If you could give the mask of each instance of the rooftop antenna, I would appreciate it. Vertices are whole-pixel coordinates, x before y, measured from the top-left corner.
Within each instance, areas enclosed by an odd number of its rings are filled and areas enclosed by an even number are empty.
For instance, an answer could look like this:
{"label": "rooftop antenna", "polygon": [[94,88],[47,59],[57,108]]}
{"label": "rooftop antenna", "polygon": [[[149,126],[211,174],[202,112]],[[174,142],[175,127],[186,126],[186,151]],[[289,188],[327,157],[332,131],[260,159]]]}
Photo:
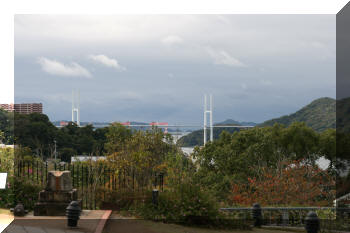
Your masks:
{"label": "rooftop antenna", "polygon": [[[72,94],[72,122],[76,123],[77,125],[78,126],[80,126],[80,91],[74,91],[73,89]],[[76,122],[75,121],[75,114],[76,116]]]}

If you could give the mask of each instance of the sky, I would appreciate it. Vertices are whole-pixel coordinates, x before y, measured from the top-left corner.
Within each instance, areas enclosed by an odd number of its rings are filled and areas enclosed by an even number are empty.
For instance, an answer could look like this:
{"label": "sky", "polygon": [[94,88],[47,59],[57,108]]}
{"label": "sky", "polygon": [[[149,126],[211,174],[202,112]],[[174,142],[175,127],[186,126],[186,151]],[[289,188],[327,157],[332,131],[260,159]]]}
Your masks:
{"label": "sky", "polygon": [[213,94],[213,118],[215,123],[229,118],[234,120],[260,122],[294,112],[319,97],[336,97],[336,15],[276,15],[14,15],[14,76],[15,102],[43,102],[44,112],[53,120],[71,120],[72,90],[80,90],[80,101],[81,121],[97,121],[104,122],[119,121],[166,122],[178,124],[203,124],[204,94]]}

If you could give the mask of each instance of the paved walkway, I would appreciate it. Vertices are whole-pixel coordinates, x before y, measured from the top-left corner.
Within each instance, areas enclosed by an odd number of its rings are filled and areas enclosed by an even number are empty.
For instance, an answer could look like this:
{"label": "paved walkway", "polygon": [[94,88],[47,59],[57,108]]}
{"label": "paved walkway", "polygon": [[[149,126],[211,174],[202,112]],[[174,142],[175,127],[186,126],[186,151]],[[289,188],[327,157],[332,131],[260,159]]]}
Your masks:
{"label": "paved walkway", "polygon": [[98,229],[102,218],[106,215],[106,211],[100,210],[95,211],[83,211],[83,212],[78,223],[78,228],[71,228],[67,227],[67,220],[65,216],[50,217],[42,216],[34,216],[31,214],[29,214],[24,217],[16,217],[14,221],[2,232],[7,233],[95,233]]}
{"label": "paved walkway", "polygon": [[2,232],[13,220],[13,216],[6,214],[0,214],[0,232]]}

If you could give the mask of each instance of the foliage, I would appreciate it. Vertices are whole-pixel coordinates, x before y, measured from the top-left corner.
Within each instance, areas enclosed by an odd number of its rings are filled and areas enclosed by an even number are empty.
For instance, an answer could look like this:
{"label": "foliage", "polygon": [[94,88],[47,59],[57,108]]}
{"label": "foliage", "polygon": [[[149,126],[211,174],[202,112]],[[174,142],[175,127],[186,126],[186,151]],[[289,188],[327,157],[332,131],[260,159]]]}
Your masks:
{"label": "foliage", "polygon": [[336,124],[337,130],[337,134],[338,132],[345,133],[350,133],[350,120],[349,116],[350,110],[350,97],[346,97],[348,98],[338,99],[337,98],[336,105],[336,111],[337,109],[336,116],[337,120]]}
{"label": "foliage", "polygon": [[259,126],[271,126],[277,123],[282,124],[288,126],[295,122],[304,122],[306,125],[319,132],[321,132],[327,129],[336,127],[336,100],[327,97],[323,97],[315,100],[295,113],[278,118],[266,121]]}
{"label": "foliage", "polygon": [[54,134],[55,130],[57,130],[55,126],[53,126],[46,115],[37,113],[27,115],[21,114],[15,114],[14,119],[15,119],[15,123],[14,133],[15,139],[14,143],[25,147],[29,147],[38,157],[42,157],[46,154],[48,154],[50,149],[53,145],[54,138]]}
{"label": "foliage", "polygon": [[0,143],[2,143],[2,142],[5,138],[4,134],[0,129]]}
{"label": "foliage", "polygon": [[278,168],[262,168],[259,176],[253,177],[248,177],[247,181],[243,183],[237,182],[233,182],[232,195],[230,199],[234,204],[251,206],[252,204],[257,202],[264,206],[331,206],[335,196],[335,182],[334,177],[330,176],[327,172],[315,166],[303,163],[299,161],[289,161],[278,164]]}
{"label": "foliage", "polygon": [[297,160],[303,160],[306,164],[314,165],[317,159],[322,156],[331,157],[334,151],[320,146],[320,141],[325,142],[332,146],[333,134],[328,131],[320,134],[308,127],[303,123],[296,122],[287,128],[277,124],[271,127],[258,127],[230,134],[226,132],[222,133],[219,139],[209,143],[203,148],[195,148],[193,155],[198,169],[193,178],[203,186],[214,192],[216,197],[220,200],[226,200],[228,194],[231,190],[231,184],[232,180],[243,183],[249,178],[256,177],[265,169],[277,169],[279,164],[284,161]]}
{"label": "foliage", "polygon": [[[260,127],[271,126],[275,124],[282,124],[286,126],[290,126],[295,122],[304,122],[308,126],[318,132],[321,132],[330,128],[335,129],[336,125],[336,102],[333,98],[323,97],[315,100],[295,113],[278,118],[269,120],[259,125]],[[186,147],[193,146],[203,146],[203,130],[197,130],[179,139],[177,143],[180,146]],[[213,133],[214,139],[218,139],[220,134],[225,131],[232,133],[240,130],[236,128],[214,128]],[[251,122],[239,122],[231,120],[226,121],[218,124],[233,125],[255,125]],[[350,102],[350,97],[341,105],[344,113],[346,112]],[[348,117],[341,117],[337,115],[337,121],[345,122]],[[346,124],[342,124],[345,128]]]}
{"label": "foliage", "polygon": [[39,193],[42,189],[41,185],[40,185],[33,181],[14,176],[9,178],[9,182],[8,193],[6,202],[4,203],[7,208],[11,206],[14,207],[16,204],[21,203],[24,205],[25,209],[31,210],[33,209],[35,204],[38,200],[38,195]]}
{"label": "foliage", "polygon": [[60,150],[60,157],[62,161],[70,163],[71,161],[71,157],[72,157],[78,153],[73,149],[71,148],[63,148],[61,149]]}
{"label": "foliage", "polygon": [[[177,145],[183,147],[203,146],[203,129],[199,130],[197,130],[190,133],[189,134],[182,137],[177,141]],[[214,128],[213,131],[213,137],[214,139],[218,139],[221,133],[224,131],[231,133],[232,133],[236,132],[240,130],[239,128],[227,127],[225,128]]]}
{"label": "foliage", "polygon": [[[107,128],[94,129],[92,125],[87,125],[83,127],[79,127],[75,124],[71,123],[66,126],[59,129],[53,125],[45,114],[34,113],[30,114],[8,113],[4,111],[0,110],[0,131],[4,131],[5,141],[7,143],[14,143],[18,146],[29,148],[32,152],[28,155],[39,157],[44,160],[48,158],[53,158],[55,147],[55,140],[58,154],[58,158],[64,161],[70,161],[72,155],[102,155],[106,152],[104,146],[106,142],[106,136]],[[13,124],[17,125],[13,131]]]}
{"label": "foliage", "polygon": [[215,220],[219,215],[218,206],[214,198],[207,193],[203,190],[201,190],[200,186],[188,183],[184,183],[177,186],[178,189],[170,191],[165,191],[160,193],[158,206],[154,206],[152,203],[151,198],[147,199],[145,204],[139,209],[140,213],[145,219],[162,220],[167,222],[171,222],[192,223],[192,225],[196,218],[201,218],[205,221]]}
{"label": "foliage", "polygon": [[0,148],[0,172],[5,172],[9,173],[9,175],[13,174],[14,158],[14,150],[11,148]]}
{"label": "foliage", "polygon": [[0,130],[3,134],[3,138],[0,138],[0,143],[1,141],[5,144],[13,144],[13,140],[14,122],[14,117],[12,112],[8,112],[0,108]]}
{"label": "foliage", "polygon": [[138,131],[131,133],[131,131],[125,127],[119,124],[112,124],[109,128],[106,136],[107,138],[106,148],[108,152],[108,162],[118,170],[126,169],[131,167],[139,173],[143,171],[147,172],[154,171],[160,171],[163,163],[167,155],[175,153],[179,150],[174,145],[170,143],[170,139],[166,137],[160,129],[155,128],[145,131]]}
{"label": "foliage", "polygon": [[15,176],[14,171],[14,161],[15,155],[21,157],[25,162],[28,157],[26,154],[28,152],[28,148],[16,148],[15,151],[11,148],[1,149],[0,147],[0,172],[8,172],[7,186],[5,190],[0,190],[0,208],[7,208],[14,207],[18,203],[22,203],[25,207],[27,209],[31,210],[37,200],[38,194],[42,187],[35,182],[22,177]]}

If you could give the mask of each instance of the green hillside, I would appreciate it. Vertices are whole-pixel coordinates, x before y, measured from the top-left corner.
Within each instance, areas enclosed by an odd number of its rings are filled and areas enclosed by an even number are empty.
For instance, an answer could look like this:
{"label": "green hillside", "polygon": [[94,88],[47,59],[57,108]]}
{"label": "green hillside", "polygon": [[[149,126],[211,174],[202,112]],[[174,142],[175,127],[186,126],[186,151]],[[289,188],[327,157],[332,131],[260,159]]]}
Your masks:
{"label": "green hillside", "polygon": [[[258,126],[271,126],[278,123],[288,126],[294,122],[304,122],[310,127],[319,132],[329,128],[335,128],[336,124],[336,100],[328,97],[324,97],[315,100],[295,113],[277,118],[266,121]],[[203,130],[202,129],[193,132],[179,139],[177,143],[179,146],[190,147],[198,145],[203,145]],[[257,124],[250,122],[238,122],[230,119],[225,121],[217,124],[226,125],[249,125],[253,126]],[[214,128],[214,139],[217,139],[223,130],[232,133],[239,130],[238,128]],[[344,103],[341,105],[344,113],[350,113],[350,98],[344,100]],[[350,118],[343,117],[349,120],[342,122],[346,125],[350,125]],[[209,139],[209,132],[208,137]]]}
{"label": "green hillside", "polygon": [[295,113],[270,120],[266,121],[258,126],[271,126],[277,123],[283,124],[283,125],[287,126],[294,122],[304,122],[310,127],[319,132],[329,128],[335,128],[336,124],[336,100],[328,97],[324,97],[315,100]]}
{"label": "green hillside", "polygon": [[[203,129],[202,129],[191,132],[190,134],[189,134],[180,138],[177,142],[177,146],[178,145],[182,147],[189,147],[198,146],[196,145],[202,146],[203,144]],[[221,133],[224,131],[231,133],[241,130],[239,128],[225,127],[223,128],[214,128],[213,131],[213,137],[214,139],[218,139]],[[214,125],[223,125],[227,126],[228,125],[237,125],[254,126],[257,124],[253,122],[240,122],[230,119],[221,122]],[[207,139],[209,142],[209,138],[210,134],[208,129],[207,134]]]}

